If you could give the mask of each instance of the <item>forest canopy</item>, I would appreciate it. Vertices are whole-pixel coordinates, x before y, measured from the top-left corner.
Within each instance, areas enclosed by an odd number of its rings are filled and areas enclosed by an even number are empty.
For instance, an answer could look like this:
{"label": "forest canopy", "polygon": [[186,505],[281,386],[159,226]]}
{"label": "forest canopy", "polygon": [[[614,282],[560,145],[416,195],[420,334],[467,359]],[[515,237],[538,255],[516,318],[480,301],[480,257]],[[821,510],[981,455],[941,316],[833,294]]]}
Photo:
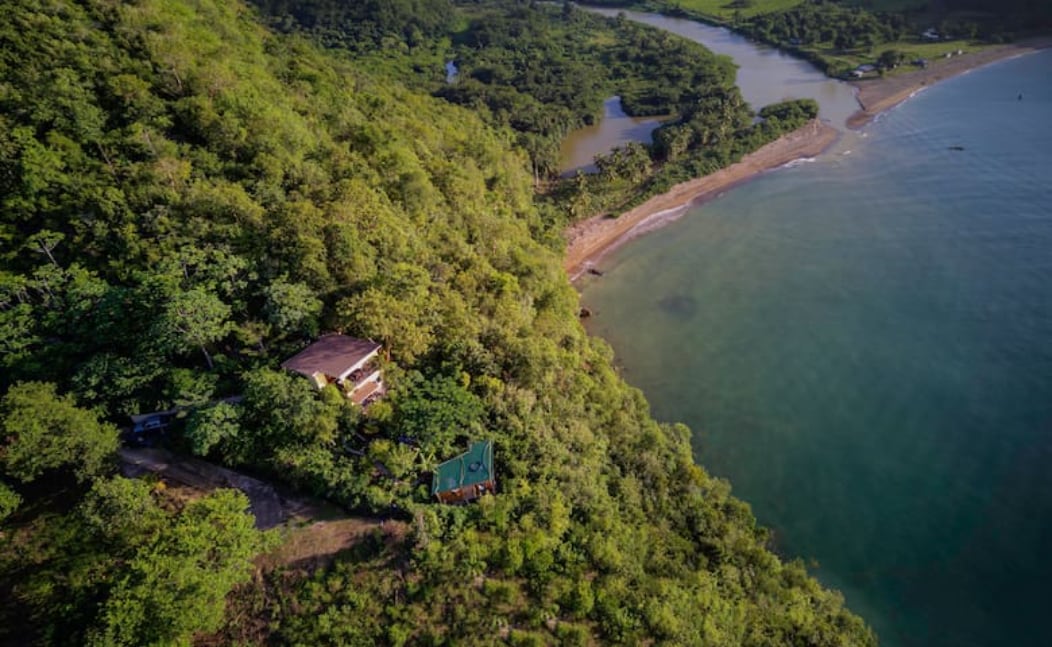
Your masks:
{"label": "forest canopy", "polygon": [[[694,462],[686,427],[655,423],[642,396],[618,378],[607,345],[586,335],[576,318],[577,298],[560,266],[558,229],[537,203],[532,165],[513,126],[494,118],[493,108],[448,102],[375,58],[392,32],[399,41],[434,50],[452,15],[444,2],[340,3],[347,14],[316,16],[315,26],[338,33],[341,47],[327,49],[308,33],[278,28],[247,4],[224,0],[16,0],[0,12],[0,416],[0,640],[52,644],[186,644],[193,640],[319,644],[569,644],[658,642],[681,645],[873,645],[872,632],[798,564],[773,555],[747,506]],[[182,412],[168,445],[328,499],[360,515],[385,515],[406,525],[403,535],[365,541],[309,575],[255,576],[254,558],[278,540],[254,529],[244,496],[226,489],[182,500],[159,484],[117,473],[117,429],[129,414],[171,409]],[[324,330],[382,340],[389,397],[363,412],[329,387],[320,391],[278,365]],[[806,105],[771,108],[755,130],[716,61],[710,91],[689,99],[682,126],[708,125],[708,149],[739,155],[786,121],[814,116]],[[492,440],[499,490],[464,508],[430,502],[425,479],[434,465],[478,437]],[[334,5],[278,4],[277,9]]]}

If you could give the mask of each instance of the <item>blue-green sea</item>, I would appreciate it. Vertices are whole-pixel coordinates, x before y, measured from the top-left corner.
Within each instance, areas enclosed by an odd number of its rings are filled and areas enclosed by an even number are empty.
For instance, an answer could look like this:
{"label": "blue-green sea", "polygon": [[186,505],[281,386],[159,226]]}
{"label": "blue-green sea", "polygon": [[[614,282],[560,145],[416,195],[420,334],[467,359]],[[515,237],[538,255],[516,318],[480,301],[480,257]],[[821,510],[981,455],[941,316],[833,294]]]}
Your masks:
{"label": "blue-green sea", "polygon": [[623,247],[598,265],[606,274],[582,284],[582,302],[595,312],[589,328],[613,344],[626,379],[646,392],[657,418],[691,425],[697,458],[712,474],[728,478],[762,523],[773,529],[775,550],[787,557],[803,557],[822,582],[844,592],[848,605],[876,629],[884,645],[925,646],[1052,645],[1052,50],[996,64],[936,85],[878,119],[861,134],[848,133],[834,151],[815,160],[765,175],[697,208],[680,220]]}

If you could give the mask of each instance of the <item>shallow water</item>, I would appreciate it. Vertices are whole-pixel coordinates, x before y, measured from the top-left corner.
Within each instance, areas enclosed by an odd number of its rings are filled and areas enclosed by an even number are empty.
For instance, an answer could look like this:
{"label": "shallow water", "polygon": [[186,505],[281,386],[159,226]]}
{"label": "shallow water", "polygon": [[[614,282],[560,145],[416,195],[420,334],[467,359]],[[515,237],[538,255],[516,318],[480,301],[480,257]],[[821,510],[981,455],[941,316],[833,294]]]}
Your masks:
{"label": "shallow water", "polygon": [[582,300],[595,314],[589,326],[613,345],[628,381],[644,390],[658,419],[686,421],[695,431],[695,453],[708,470],[731,481],[762,523],[774,529],[777,550],[817,561],[816,576],[844,592],[849,606],[875,627],[884,645],[1052,645],[1052,626],[1046,619],[1052,573],[1052,388],[1052,51],[994,65],[938,85],[883,116],[836,153],[761,177],[695,210],[673,225],[624,246],[600,264],[606,275],[584,284]]}
{"label": "shallow water", "polygon": [[580,128],[570,133],[562,142],[560,156],[563,175],[571,175],[580,170],[587,173],[598,171],[593,161],[596,156],[609,152],[619,145],[632,141],[650,143],[652,132],[661,125],[661,119],[652,117],[646,118],[628,116],[623,110],[620,97],[614,96],[604,102],[604,115],[597,124]]}

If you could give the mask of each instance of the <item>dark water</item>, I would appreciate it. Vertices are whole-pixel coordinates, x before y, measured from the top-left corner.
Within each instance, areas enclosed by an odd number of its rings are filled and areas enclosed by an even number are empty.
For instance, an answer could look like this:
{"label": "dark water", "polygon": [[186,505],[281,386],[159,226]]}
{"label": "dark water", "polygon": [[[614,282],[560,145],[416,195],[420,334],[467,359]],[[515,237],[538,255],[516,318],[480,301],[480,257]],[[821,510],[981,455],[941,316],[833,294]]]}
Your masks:
{"label": "dark water", "polygon": [[1052,51],[994,65],[936,86],[879,119],[860,137],[851,135],[836,153],[761,177],[622,249],[599,265],[607,274],[583,286],[583,302],[594,311],[593,331],[613,343],[628,380],[644,390],[658,419],[686,421],[695,431],[696,453],[708,470],[730,480],[764,525],[774,528],[780,553],[817,560],[816,576],[844,593],[850,606],[875,627],[884,645],[1052,645],[1052,358]]}

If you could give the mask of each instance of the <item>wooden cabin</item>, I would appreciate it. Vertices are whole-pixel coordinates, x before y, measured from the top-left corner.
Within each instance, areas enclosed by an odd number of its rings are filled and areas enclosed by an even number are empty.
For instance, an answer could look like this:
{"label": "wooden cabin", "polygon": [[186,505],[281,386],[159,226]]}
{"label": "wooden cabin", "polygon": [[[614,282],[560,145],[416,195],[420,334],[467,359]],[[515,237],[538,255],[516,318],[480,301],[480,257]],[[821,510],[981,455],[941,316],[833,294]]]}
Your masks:
{"label": "wooden cabin", "polygon": [[319,389],[334,383],[356,404],[365,406],[384,395],[385,391],[378,360],[381,343],[337,334],[326,334],[296,355],[282,363],[281,367],[305,376]]}
{"label": "wooden cabin", "polygon": [[475,441],[466,452],[439,465],[434,472],[432,482],[432,494],[441,503],[464,503],[477,498],[488,492],[494,492],[496,483],[493,468],[493,448],[492,441]]}

